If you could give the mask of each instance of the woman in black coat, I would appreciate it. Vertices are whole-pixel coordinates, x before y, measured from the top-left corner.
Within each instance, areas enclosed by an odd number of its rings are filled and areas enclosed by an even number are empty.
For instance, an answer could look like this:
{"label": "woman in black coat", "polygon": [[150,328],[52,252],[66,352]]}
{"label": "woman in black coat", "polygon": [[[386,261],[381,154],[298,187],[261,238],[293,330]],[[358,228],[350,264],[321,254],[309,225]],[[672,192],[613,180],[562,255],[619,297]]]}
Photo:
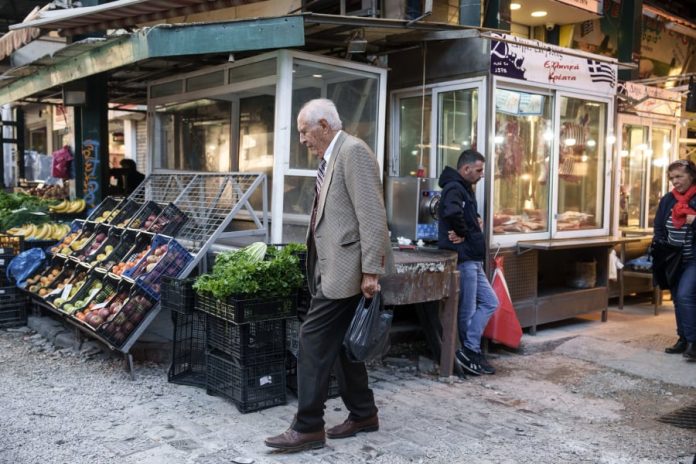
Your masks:
{"label": "woman in black coat", "polygon": [[[664,349],[669,354],[680,353],[689,361],[696,362],[696,212],[696,165],[688,160],[678,160],[668,165],[668,177],[674,188],[660,199],[654,222],[654,242],[665,243],[681,249],[682,262],[678,279],[671,286],[670,290],[675,309],[678,339],[674,345]],[[657,244],[653,249],[660,249]]]}

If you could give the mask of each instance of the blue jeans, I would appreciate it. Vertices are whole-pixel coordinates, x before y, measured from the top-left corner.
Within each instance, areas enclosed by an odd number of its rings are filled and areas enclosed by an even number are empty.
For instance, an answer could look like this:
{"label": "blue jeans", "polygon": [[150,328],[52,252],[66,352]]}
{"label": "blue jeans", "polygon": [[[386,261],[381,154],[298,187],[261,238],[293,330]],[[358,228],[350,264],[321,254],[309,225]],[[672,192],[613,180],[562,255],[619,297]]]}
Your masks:
{"label": "blue jeans", "polygon": [[477,353],[481,353],[481,338],[488,321],[498,306],[499,302],[483,270],[483,263],[478,261],[464,261],[457,266],[460,273],[460,295],[458,317],[458,326],[460,340],[463,346]]}
{"label": "blue jeans", "polygon": [[684,337],[689,343],[696,343],[696,260],[691,260],[684,263],[683,271],[678,283],[677,287],[671,290],[672,299],[674,303],[678,337]]}

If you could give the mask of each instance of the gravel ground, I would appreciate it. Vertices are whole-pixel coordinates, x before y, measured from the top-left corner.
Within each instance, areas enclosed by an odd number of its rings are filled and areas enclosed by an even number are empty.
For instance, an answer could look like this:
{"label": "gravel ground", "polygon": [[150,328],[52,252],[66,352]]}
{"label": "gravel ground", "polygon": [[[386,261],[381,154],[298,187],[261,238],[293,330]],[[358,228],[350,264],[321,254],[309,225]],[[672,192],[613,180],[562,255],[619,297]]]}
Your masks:
{"label": "gravel ground", "polygon": [[[205,464],[228,463],[363,463],[386,464],[413,463],[691,463],[696,449],[696,431],[674,427],[654,420],[660,415],[696,401],[694,389],[641,378],[555,353],[553,349],[521,355],[502,352],[493,360],[500,372],[493,376],[442,381],[428,374],[415,372],[408,361],[374,366],[370,373],[382,420],[380,431],[345,440],[329,440],[325,449],[296,454],[274,454],[261,444],[264,437],[285,430],[297,404],[290,395],[288,405],[242,415],[226,400],[208,395],[201,389],[167,383],[166,364],[136,364],[136,380],[131,381],[120,359],[110,358],[95,350],[56,350],[27,328],[12,331],[0,330],[0,463],[84,464],[107,463],[186,463]],[[328,402],[327,422],[330,426],[343,420],[346,413],[339,399]]]}

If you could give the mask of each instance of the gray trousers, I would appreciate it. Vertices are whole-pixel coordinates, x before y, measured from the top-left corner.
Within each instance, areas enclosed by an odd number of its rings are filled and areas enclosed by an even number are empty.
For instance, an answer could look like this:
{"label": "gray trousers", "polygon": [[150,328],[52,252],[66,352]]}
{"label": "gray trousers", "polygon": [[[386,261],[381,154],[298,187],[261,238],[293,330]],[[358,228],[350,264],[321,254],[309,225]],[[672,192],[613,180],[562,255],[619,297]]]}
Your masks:
{"label": "gray trousers", "polygon": [[298,411],[292,426],[295,431],[307,433],[324,429],[323,416],[328,393],[329,378],[333,367],[337,378],[341,397],[349,412],[349,417],[354,420],[366,419],[375,415],[377,411],[372,390],[368,386],[368,377],[365,363],[352,363],[346,357],[342,348],[342,343],[361,297],[360,293],[350,298],[335,300],[326,298],[321,291],[321,276],[315,271],[317,258],[313,243],[310,243],[307,260],[309,285],[312,298],[309,310],[300,327],[297,375],[298,379]]}

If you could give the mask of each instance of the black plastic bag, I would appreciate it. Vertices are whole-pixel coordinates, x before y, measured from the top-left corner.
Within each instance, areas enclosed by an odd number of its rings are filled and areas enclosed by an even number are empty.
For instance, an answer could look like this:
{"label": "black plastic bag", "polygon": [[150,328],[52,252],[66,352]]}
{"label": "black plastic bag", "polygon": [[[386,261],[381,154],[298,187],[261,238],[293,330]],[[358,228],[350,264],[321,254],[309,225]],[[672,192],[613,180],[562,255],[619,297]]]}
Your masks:
{"label": "black plastic bag", "polygon": [[382,356],[389,349],[389,334],[393,317],[392,311],[383,310],[381,295],[378,291],[369,301],[363,296],[360,301],[352,321],[345,336],[343,344],[346,353],[349,359],[354,362],[366,362]]}
{"label": "black plastic bag", "polygon": [[663,289],[672,289],[677,285],[681,276],[682,260],[682,248],[662,241],[656,241],[651,244],[650,252],[653,262],[652,269],[655,282]]}

